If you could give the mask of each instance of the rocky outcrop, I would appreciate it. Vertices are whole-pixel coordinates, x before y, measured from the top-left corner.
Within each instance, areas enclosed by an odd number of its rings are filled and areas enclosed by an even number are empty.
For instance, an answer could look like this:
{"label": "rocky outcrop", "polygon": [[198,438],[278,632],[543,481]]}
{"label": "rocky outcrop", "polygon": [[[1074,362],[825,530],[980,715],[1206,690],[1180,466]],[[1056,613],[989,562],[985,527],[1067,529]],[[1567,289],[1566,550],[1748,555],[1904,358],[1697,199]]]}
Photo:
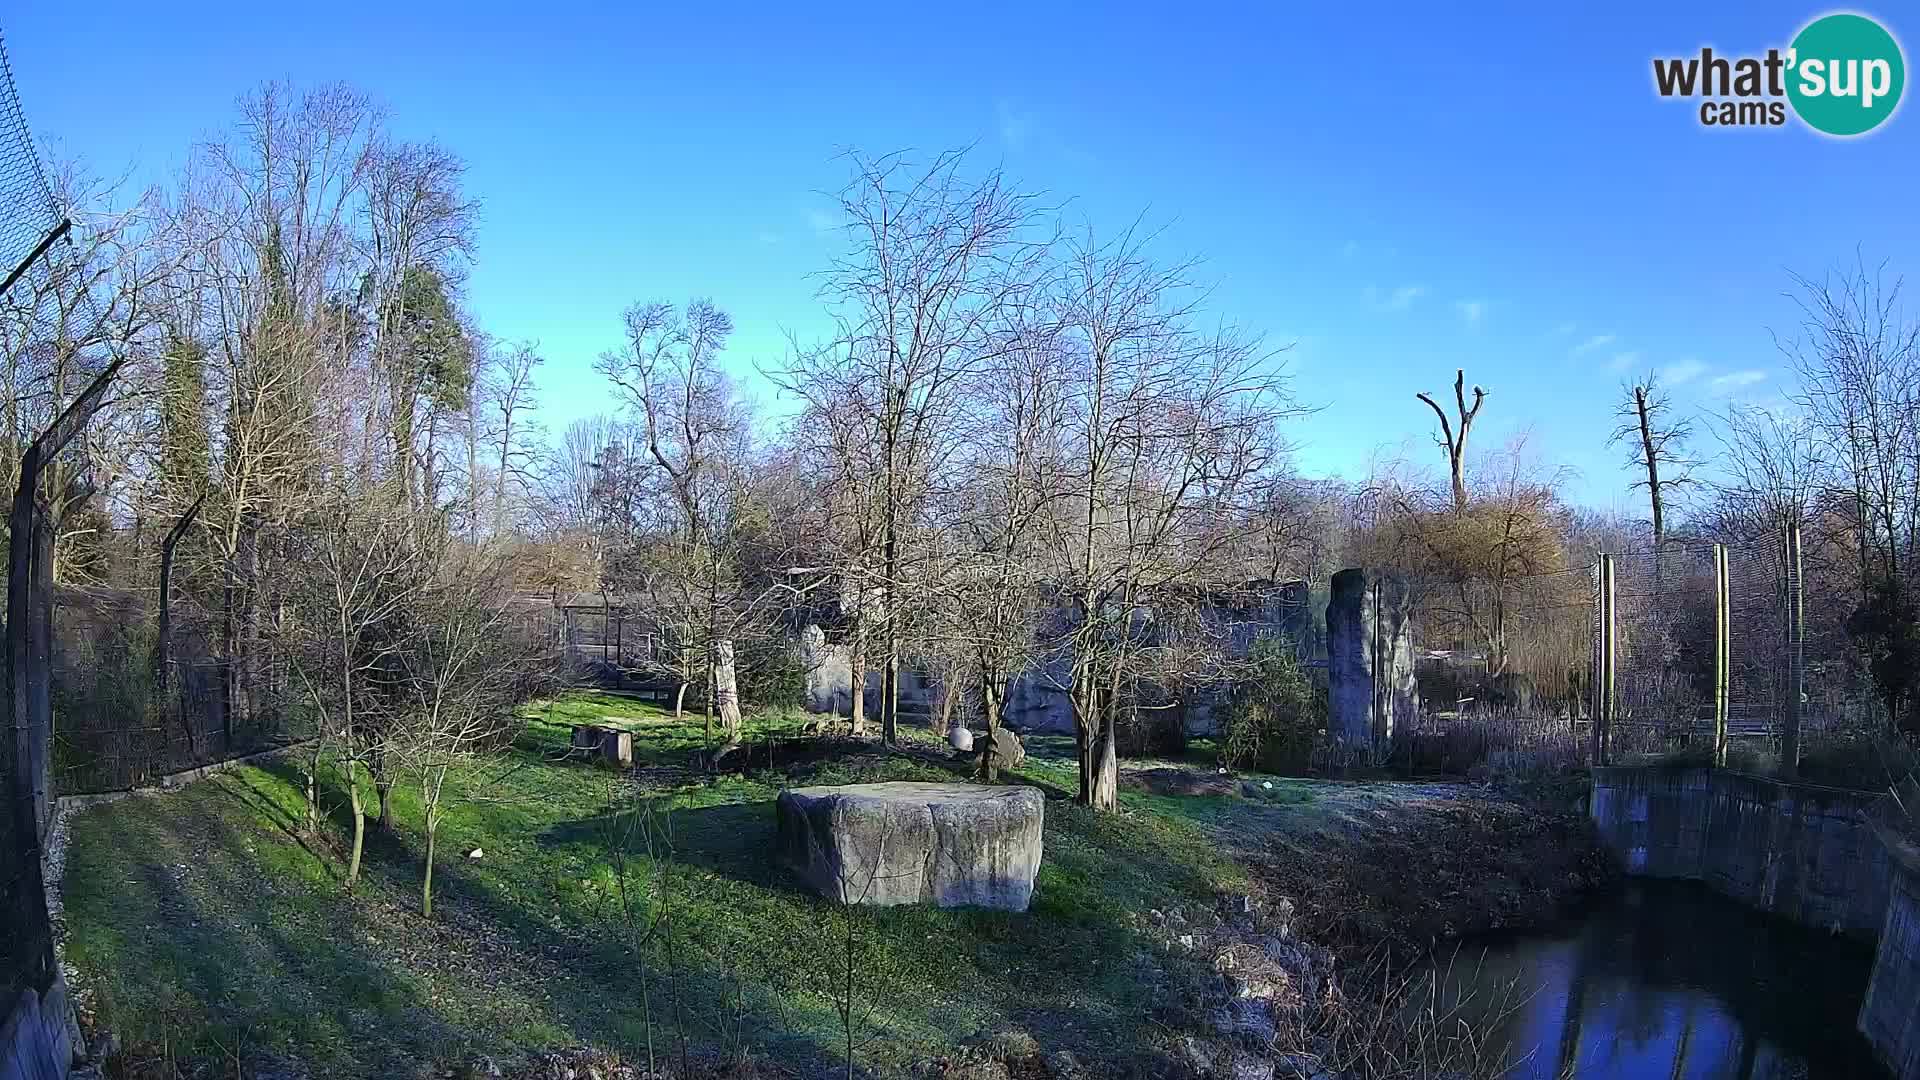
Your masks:
{"label": "rocky outcrop", "polygon": [[976,906],[1024,912],[1029,904],[1042,853],[1043,798],[1038,789],[946,783],[893,782],[782,790],[777,801],[779,855],[816,891],[839,902],[881,905],[928,903],[943,907]]}

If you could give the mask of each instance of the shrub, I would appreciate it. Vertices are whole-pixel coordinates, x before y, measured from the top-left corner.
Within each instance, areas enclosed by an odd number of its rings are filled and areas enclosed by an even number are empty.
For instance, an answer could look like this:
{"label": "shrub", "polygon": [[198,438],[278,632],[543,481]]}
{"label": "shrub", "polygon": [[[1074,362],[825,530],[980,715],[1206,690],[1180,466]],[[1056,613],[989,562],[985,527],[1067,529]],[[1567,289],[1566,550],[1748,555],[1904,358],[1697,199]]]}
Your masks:
{"label": "shrub", "polygon": [[1281,773],[1302,771],[1310,767],[1313,750],[1323,736],[1326,720],[1326,692],[1300,663],[1292,643],[1285,638],[1258,639],[1249,656],[1252,675],[1235,690],[1223,712],[1221,751],[1223,761],[1235,768],[1257,767],[1263,771]]}
{"label": "shrub", "polygon": [[1148,691],[1134,708],[1121,710],[1116,732],[1117,753],[1125,757],[1177,759],[1184,756],[1187,749],[1186,712],[1169,693]]}
{"label": "shrub", "polygon": [[1799,778],[1807,783],[1869,791],[1884,791],[1920,768],[1920,753],[1907,738],[1866,731],[1836,731],[1810,734],[1804,743],[1799,768]]}
{"label": "shrub", "polygon": [[736,669],[737,688],[743,704],[768,709],[801,708],[807,701],[806,671],[798,649],[783,642],[766,642],[762,646],[745,648]]}

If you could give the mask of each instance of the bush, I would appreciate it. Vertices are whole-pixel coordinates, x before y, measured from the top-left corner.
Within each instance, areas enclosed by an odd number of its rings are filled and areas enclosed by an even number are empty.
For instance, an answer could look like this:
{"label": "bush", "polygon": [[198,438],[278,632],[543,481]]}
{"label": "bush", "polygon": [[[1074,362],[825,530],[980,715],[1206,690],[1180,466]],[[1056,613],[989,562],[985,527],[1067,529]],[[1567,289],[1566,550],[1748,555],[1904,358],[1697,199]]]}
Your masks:
{"label": "bush", "polygon": [[1920,769],[1920,753],[1908,739],[1874,732],[1832,732],[1810,734],[1803,744],[1798,778],[1806,783],[1868,791],[1884,791]]}
{"label": "bush", "polygon": [[759,647],[745,649],[736,666],[737,689],[743,705],[767,709],[802,708],[807,702],[806,671],[798,649],[783,642],[769,642]]}
{"label": "bush", "polygon": [[1326,692],[1300,663],[1291,642],[1283,638],[1262,638],[1255,643],[1248,659],[1253,670],[1250,679],[1237,688],[1225,707],[1221,741],[1223,761],[1233,768],[1256,767],[1266,772],[1297,773],[1310,767],[1313,750],[1323,737],[1327,710]]}
{"label": "bush", "polygon": [[1123,757],[1179,759],[1187,752],[1186,711],[1167,694],[1154,694],[1139,702],[1136,708],[1122,710],[1116,728],[1116,750]]}

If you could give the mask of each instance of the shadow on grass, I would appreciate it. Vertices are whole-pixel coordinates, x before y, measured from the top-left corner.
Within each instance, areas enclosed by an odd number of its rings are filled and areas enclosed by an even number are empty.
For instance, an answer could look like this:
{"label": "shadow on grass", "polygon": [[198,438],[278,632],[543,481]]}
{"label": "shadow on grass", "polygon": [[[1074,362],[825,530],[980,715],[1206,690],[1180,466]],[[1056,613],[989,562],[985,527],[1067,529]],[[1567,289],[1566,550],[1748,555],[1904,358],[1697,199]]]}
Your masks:
{"label": "shadow on grass", "polygon": [[[367,851],[360,895],[344,897],[331,886],[338,870],[328,866],[325,885],[293,880],[258,864],[262,845],[279,844],[285,828],[259,811],[260,792],[208,786],[191,811],[116,821],[111,858],[98,838],[75,852],[69,916],[119,947],[83,944],[79,961],[99,977],[104,1019],[132,1044],[163,1044],[210,1061],[259,1063],[264,1056],[291,1054],[309,1061],[322,1075],[387,1076],[407,1074],[413,1067],[533,1046],[605,1045],[641,1061],[650,1038],[661,1058],[678,1055],[677,1024],[705,1062],[744,1049],[771,1055],[808,1075],[840,1071],[824,1040],[750,976],[684,941],[670,970],[655,947],[648,984],[652,1021],[641,1001],[637,933],[615,923],[582,928],[557,926],[456,861],[443,859],[436,871],[436,919],[422,919],[406,900],[418,892],[419,855],[403,837]],[[238,826],[221,811],[227,799],[246,807]]]}
{"label": "shadow on grass", "polygon": [[625,842],[630,857],[637,860],[645,857],[644,829],[653,829],[655,849],[661,858],[696,867],[754,886],[811,896],[777,858],[775,848],[777,822],[772,801],[753,801],[661,810],[647,821],[640,810],[630,806],[585,818],[558,823],[539,834],[539,843],[550,846],[586,845],[604,851]]}
{"label": "shadow on grass", "polygon": [[[603,802],[581,772],[539,759],[489,802],[471,802],[446,827],[436,868],[435,919],[418,916],[422,837],[408,829],[370,840],[357,895],[340,895],[337,857],[284,843],[303,827],[299,762],[276,761],[229,784],[199,786],[92,818],[74,851],[68,918],[84,927],[80,958],[132,1022],[122,1036],[189,1044],[209,1059],[243,1046],[307,1057],[326,1075],[399,1076],[404,1065],[530,1048],[598,1044],[642,1062],[649,1040],[663,1061],[677,1057],[676,1030],[709,1057],[745,1047],[799,1075],[843,1073],[833,1006],[836,941],[847,915],[806,890],[775,859],[773,792],[791,777],[757,771],[684,790],[670,814],[672,933],[646,942],[646,896],[634,921],[607,897],[608,844],[632,809],[604,810],[632,789],[609,777]],[[1145,947],[1130,918],[1144,909],[1205,900],[1220,890],[1224,872],[1190,827],[1142,814],[1116,818],[1050,800],[1044,861],[1033,908],[1027,914],[911,907],[857,913],[864,1066],[894,1076],[944,1045],[1012,1021],[1030,1029],[1044,1046],[1112,1060],[1137,1058],[1162,984],[1135,959]],[[810,779],[835,783],[951,776],[968,766],[923,755],[889,754],[822,764]],[[326,835],[346,836],[350,813],[336,777],[322,776]],[[488,849],[485,861],[459,857],[471,841]]]}

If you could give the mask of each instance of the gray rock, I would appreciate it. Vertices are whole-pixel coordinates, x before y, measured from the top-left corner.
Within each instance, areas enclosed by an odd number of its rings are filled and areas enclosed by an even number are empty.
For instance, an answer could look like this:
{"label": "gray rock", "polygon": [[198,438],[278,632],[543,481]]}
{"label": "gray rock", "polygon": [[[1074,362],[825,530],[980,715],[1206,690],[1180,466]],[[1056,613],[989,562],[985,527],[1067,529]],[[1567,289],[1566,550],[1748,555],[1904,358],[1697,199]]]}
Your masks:
{"label": "gray rock", "polygon": [[121,1048],[119,1038],[112,1031],[99,1031],[93,1040],[88,1050],[88,1056],[95,1061],[107,1061],[114,1058],[119,1054]]}
{"label": "gray rock", "polygon": [[1258,1056],[1242,1052],[1234,1056],[1230,1068],[1230,1074],[1234,1080],[1273,1080],[1275,1073],[1274,1065]]}
{"label": "gray rock", "polygon": [[842,902],[881,905],[932,903],[942,907],[977,906],[1024,912],[1028,906],[1042,853],[1043,799],[1038,789],[945,783],[893,782],[782,790],[777,801],[779,855],[822,895]]}
{"label": "gray rock", "polygon": [[1317,1055],[1301,1052],[1278,1054],[1274,1060],[1274,1075],[1282,1080],[1303,1080],[1320,1075],[1322,1062]]}
{"label": "gray rock", "polygon": [[1277,1034],[1277,1025],[1270,1008],[1265,1002],[1250,998],[1237,998],[1213,1010],[1209,1017],[1213,1030],[1220,1035],[1246,1038],[1261,1046],[1271,1045]]}
{"label": "gray rock", "polygon": [[1016,768],[1024,764],[1026,754],[1023,743],[1017,734],[1005,726],[999,726],[993,733],[993,752],[1000,768]]}
{"label": "gray rock", "polygon": [[1043,1064],[1048,1076],[1054,1080],[1078,1080],[1085,1075],[1076,1057],[1069,1050],[1055,1050],[1044,1057]]}

